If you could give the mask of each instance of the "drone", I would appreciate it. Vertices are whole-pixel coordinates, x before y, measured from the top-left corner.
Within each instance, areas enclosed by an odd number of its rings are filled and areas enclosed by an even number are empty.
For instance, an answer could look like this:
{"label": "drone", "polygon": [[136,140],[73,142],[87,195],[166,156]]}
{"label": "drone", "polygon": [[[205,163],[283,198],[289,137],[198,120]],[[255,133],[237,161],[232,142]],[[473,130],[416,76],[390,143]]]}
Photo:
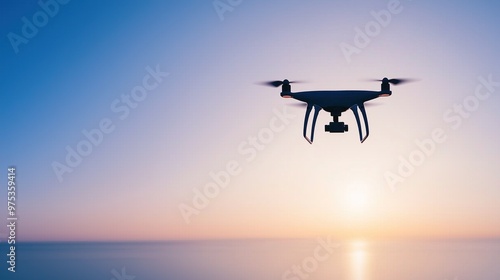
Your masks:
{"label": "drone", "polygon": [[[381,80],[371,80],[381,82],[381,91],[359,90],[325,90],[313,91],[291,92],[291,84],[299,82],[290,80],[263,82],[264,85],[276,87],[282,86],[281,97],[286,98],[292,98],[306,103],[307,107],[304,121],[303,136],[312,145],[314,138],[314,132],[317,118],[319,113],[322,109],[330,113],[333,118],[333,122],[325,125],[325,132],[336,133],[343,133],[348,131],[348,125],[338,120],[341,114],[350,108],[354,114],[357,124],[361,144],[365,141],[369,135],[369,127],[364,103],[379,97],[387,97],[392,95],[389,84],[396,85],[412,81],[411,79],[392,79],[384,78]],[[306,136],[309,117],[313,107],[314,112],[310,137]],[[358,109],[361,113],[365,124],[365,135],[363,135]]]}

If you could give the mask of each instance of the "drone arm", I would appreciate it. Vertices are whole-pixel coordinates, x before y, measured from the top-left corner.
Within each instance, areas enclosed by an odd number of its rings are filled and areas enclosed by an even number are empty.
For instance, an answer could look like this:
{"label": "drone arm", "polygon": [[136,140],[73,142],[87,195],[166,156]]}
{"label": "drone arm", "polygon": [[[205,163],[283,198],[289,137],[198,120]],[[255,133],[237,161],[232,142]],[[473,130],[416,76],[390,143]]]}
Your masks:
{"label": "drone arm", "polygon": [[[367,118],[366,111],[363,104],[358,105],[357,103],[350,108],[353,112],[357,123],[360,139],[361,143],[363,143],[367,138],[369,134],[369,130]],[[363,137],[360,120],[358,112],[358,106],[363,116],[364,124],[365,122],[365,127],[366,135]]]}
{"label": "drone arm", "polygon": [[[305,116],[304,122],[303,135],[306,140],[307,140],[311,145],[314,139],[314,133],[316,121],[320,110],[321,110],[321,107],[316,105],[313,105],[308,103]],[[313,106],[315,110],[312,123],[311,134],[311,138],[307,137],[307,128],[309,116]]]}

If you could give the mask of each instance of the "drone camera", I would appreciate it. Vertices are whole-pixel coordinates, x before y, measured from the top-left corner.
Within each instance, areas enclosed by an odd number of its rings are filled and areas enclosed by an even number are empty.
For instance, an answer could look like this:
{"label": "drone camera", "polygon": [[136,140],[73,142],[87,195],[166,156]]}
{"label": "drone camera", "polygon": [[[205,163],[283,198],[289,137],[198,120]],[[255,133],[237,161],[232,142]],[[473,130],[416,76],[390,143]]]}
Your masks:
{"label": "drone camera", "polygon": [[330,122],[329,125],[325,125],[325,130],[326,132],[335,133],[340,133],[347,132],[348,130],[348,125],[344,124],[344,122]]}

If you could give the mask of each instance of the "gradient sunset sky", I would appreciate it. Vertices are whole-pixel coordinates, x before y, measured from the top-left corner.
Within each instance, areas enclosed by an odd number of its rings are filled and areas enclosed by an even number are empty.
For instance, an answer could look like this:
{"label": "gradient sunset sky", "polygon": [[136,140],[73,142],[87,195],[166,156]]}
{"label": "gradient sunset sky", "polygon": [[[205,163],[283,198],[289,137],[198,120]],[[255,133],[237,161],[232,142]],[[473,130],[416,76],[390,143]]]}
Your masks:
{"label": "gradient sunset sky", "polygon": [[[500,98],[500,37],[498,33],[500,4],[492,1],[432,1],[428,0],[374,1],[231,1],[214,1],[71,1],[58,9],[27,43],[13,47],[8,34],[22,35],[25,16],[31,23],[35,14],[44,9],[35,1],[1,1],[0,107],[2,135],[0,139],[0,215],[6,218],[7,166],[17,166],[19,240],[147,240],[330,236],[347,237],[500,237],[500,156],[498,127]],[[289,78],[308,82],[292,85],[292,91],[323,89],[379,89],[381,84],[364,80],[385,78],[416,78],[418,82],[392,87],[393,96],[375,100],[367,110],[371,133],[365,143],[360,144],[352,112],[345,112],[340,119],[351,126],[348,134],[325,134],[323,126],[332,120],[324,110],[318,118],[314,145],[308,144],[301,135],[305,108],[288,106],[298,101],[280,98],[278,89],[259,86],[258,82]],[[86,138],[81,130],[95,130],[103,119],[110,119],[114,128],[72,171],[64,174],[61,183],[53,169],[54,162],[64,164],[68,146],[73,149]],[[186,223],[180,210],[181,205],[193,206],[193,197],[214,179],[209,175],[227,169],[227,164],[237,164],[238,174]],[[114,103],[124,105],[121,95],[127,95],[147,77],[149,68],[169,73],[125,116],[112,108]],[[392,186],[387,180],[388,173],[398,175],[402,161],[420,155],[417,143],[430,138],[437,129],[441,140],[403,180]],[[374,14],[386,14],[390,7],[397,8],[379,29],[371,29],[368,38],[348,59],[340,46],[356,46],[356,39],[376,22]],[[250,138],[260,136],[266,140],[253,147]],[[7,237],[6,228],[1,228],[1,238]],[[285,122],[276,113],[289,115]]]}

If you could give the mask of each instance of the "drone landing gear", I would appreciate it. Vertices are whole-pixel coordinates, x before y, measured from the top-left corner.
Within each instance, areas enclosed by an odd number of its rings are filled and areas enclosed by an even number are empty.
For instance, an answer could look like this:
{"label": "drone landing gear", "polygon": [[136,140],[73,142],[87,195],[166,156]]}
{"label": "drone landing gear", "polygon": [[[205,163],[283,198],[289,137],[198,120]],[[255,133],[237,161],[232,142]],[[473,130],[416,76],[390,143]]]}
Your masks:
{"label": "drone landing gear", "polygon": [[[319,112],[322,108],[317,105],[309,104],[308,103],[304,121],[303,135],[306,140],[311,144],[312,144],[314,137],[314,133],[316,121],[318,116]],[[363,143],[367,138],[369,134],[369,130],[367,117],[366,112],[364,104],[356,104],[349,108],[353,111],[357,124],[361,143]],[[327,111],[331,112],[333,118],[333,122],[331,122],[327,125],[325,125],[325,131],[332,133],[343,133],[348,131],[348,125],[343,122],[339,122],[339,117],[344,110],[342,108],[338,109],[327,108]],[[307,135],[307,128],[309,117],[313,107],[315,109],[313,117],[310,138]],[[358,107],[362,114],[365,127],[365,131],[366,135],[363,136],[358,110]]]}
{"label": "drone landing gear", "polygon": [[[355,118],[357,122],[360,139],[361,143],[363,143],[369,135],[369,129],[367,117],[365,108],[363,103],[359,104],[354,104],[350,109],[353,111]],[[361,112],[363,117],[365,128],[366,135],[363,137],[360,120],[358,111],[358,107]]]}
{"label": "drone landing gear", "polygon": [[[319,113],[322,108],[320,106],[311,104],[308,103],[307,106],[304,123],[303,134],[304,138],[311,144],[312,144],[314,137],[315,124],[316,124],[317,117]],[[311,132],[311,136],[309,139],[307,136],[307,126],[310,113],[313,107],[315,108],[312,124]]]}

